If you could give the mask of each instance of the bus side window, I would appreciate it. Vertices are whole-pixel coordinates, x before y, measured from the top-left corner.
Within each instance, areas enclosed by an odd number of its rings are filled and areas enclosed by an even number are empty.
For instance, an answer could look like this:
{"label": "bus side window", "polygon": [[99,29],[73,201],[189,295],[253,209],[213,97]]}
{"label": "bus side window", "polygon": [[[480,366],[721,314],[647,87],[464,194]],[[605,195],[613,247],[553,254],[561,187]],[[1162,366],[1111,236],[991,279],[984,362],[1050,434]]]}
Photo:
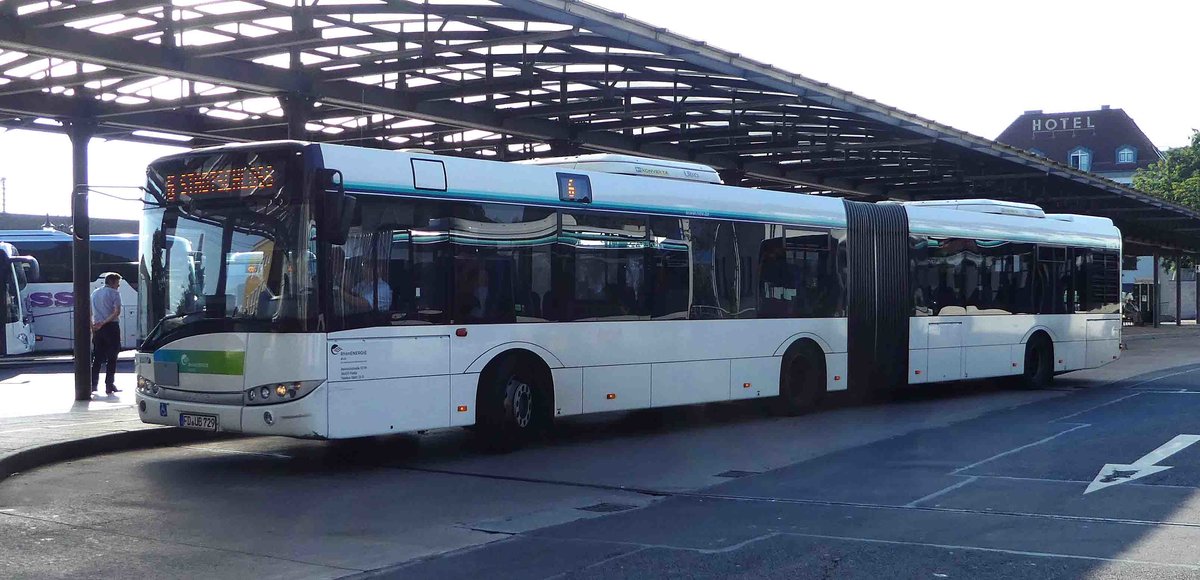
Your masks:
{"label": "bus side window", "polygon": [[690,270],[691,245],[684,237],[682,220],[678,218],[650,216],[651,253],[649,268],[651,273],[649,277],[651,309],[651,317],[657,319],[687,319],[692,292]]}
{"label": "bus side window", "polygon": [[535,322],[555,319],[558,309],[551,304],[557,301],[551,291],[552,251],[556,236],[558,220],[555,210],[540,207],[468,202],[457,202],[454,208],[454,222],[451,233],[454,268],[453,318],[456,322],[483,323]]}
{"label": "bus side window", "polygon": [[556,245],[555,293],[566,299],[559,302],[567,312],[560,313],[564,320],[629,320],[649,318],[648,285],[646,281],[646,257],[649,244],[646,217],[632,214],[605,214],[586,212],[563,212],[561,220],[561,228]]}

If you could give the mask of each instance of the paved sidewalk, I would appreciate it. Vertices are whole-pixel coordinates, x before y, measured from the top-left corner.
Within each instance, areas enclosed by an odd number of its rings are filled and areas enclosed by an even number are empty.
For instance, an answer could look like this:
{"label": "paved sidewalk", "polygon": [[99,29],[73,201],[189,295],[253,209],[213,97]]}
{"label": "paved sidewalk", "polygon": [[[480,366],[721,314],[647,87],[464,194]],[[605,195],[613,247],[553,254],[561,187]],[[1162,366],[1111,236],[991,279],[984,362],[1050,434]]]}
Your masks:
{"label": "paved sidewalk", "polygon": [[112,451],[165,444],[195,437],[201,434],[141,423],[134,407],[135,378],[130,360],[121,361],[116,383],[122,392],[112,396],[93,396],[91,401],[74,402],[73,368],[70,359],[7,364],[0,368],[0,479],[24,470],[57,461]]}

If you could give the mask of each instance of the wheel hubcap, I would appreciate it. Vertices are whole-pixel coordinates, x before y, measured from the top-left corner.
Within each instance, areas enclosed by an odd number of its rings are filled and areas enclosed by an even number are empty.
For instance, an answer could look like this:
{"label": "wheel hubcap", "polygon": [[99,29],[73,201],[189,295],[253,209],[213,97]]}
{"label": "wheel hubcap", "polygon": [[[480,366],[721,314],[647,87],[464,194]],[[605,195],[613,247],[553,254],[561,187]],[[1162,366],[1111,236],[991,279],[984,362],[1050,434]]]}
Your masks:
{"label": "wheel hubcap", "polygon": [[511,377],[508,382],[507,388],[511,402],[512,415],[515,422],[520,428],[527,428],[531,422],[533,412],[532,397],[532,390],[530,386],[515,377]]}

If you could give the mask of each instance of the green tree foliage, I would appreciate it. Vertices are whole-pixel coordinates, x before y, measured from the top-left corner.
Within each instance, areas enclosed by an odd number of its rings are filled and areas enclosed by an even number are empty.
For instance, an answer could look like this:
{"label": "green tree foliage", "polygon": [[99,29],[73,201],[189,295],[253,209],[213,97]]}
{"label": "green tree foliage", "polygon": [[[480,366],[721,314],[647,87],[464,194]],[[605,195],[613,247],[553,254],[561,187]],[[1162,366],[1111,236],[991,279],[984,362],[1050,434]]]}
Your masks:
{"label": "green tree foliage", "polygon": [[1144,169],[1140,169],[1133,175],[1133,186],[1142,191],[1185,206],[1200,209],[1200,130],[1194,130],[1190,145],[1165,151],[1163,158]]}

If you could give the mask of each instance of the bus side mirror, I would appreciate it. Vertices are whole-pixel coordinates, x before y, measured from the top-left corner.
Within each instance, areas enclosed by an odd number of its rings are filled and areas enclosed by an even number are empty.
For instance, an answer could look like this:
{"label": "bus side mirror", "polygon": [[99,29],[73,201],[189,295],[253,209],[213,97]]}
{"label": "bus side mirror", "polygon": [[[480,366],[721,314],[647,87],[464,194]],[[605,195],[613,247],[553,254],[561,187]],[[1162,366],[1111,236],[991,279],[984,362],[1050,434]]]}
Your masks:
{"label": "bus side mirror", "polygon": [[27,282],[32,283],[40,282],[40,266],[36,258],[31,256],[17,256],[12,258],[12,262],[19,264],[25,270]]}
{"label": "bus side mirror", "polygon": [[341,172],[333,169],[321,169],[316,172],[314,188],[318,205],[317,224],[326,240],[338,246],[347,242],[356,204],[356,198],[345,194]]}

